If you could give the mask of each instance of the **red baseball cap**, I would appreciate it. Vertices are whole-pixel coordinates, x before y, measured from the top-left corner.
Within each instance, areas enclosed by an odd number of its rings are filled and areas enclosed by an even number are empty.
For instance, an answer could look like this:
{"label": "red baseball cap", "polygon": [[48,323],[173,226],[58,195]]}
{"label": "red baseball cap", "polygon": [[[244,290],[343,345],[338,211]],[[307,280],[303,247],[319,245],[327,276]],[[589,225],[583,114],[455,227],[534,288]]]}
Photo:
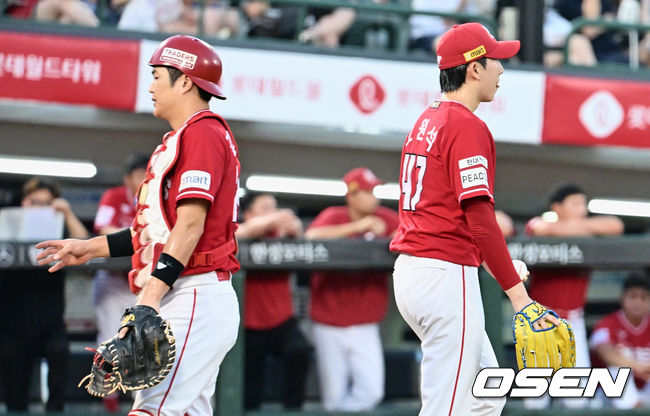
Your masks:
{"label": "red baseball cap", "polygon": [[348,193],[358,190],[372,191],[374,187],[384,183],[379,179],[378,179],[370,169],[364,167],[360,167],[349,171],[343,178],[343,180],[346,184],[348,189]]}
{"label": "red baseball cap", "polygon": [[437,47],[438,65],[441,70],[465,64],[483,57],[495,59],[505,59],[510,58],[516,55],[520,48],[520,43],[518,40],[512,41],[497,41],[485,27],[478,23],[464,23],[466,24],[455,25],[441,36]]}

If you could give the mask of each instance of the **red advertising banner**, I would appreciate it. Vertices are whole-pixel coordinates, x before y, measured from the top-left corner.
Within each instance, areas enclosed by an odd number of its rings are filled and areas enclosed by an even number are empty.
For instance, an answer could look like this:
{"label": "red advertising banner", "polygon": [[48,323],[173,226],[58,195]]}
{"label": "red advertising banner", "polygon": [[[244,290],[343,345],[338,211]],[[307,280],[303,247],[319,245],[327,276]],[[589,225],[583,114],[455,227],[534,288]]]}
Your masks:
{"label": "red advertising banner", "polygon": [[542,143],[565,144],[584,146],[611,146],[650,147],[650,83],[646,82],[562,76],[547,74],[546,86]]}
{"label": "red advertising banner", "polygon": [[43,34],[33,34],[13,32],[0,32],[0,97],[77,104],[88,104],[98,107],[134,111],[137,85],[139,50],[140,40],[97,39]]}

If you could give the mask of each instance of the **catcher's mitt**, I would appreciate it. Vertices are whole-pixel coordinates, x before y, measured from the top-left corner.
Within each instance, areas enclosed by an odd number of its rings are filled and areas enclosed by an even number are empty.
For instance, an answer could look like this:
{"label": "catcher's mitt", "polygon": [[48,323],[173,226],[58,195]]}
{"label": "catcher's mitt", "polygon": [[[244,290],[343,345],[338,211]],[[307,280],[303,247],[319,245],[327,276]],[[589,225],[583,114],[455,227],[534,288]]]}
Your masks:
{"label": "catcher's mitt", "polygon": [[[513,319],[513,333],[517,363],[520,370],[527,367],[542,368],[552,368],[557,369],[567,367],[575,367],[575,342],[571,326],[566,320],[562,319],[554,312],[537,303],[533,302],[525,307],[522,311],[516,313]],[[545,329],[534,329],[533,324],[547,314],[555,316],[560,322],[560,326],[552,325]]]}
{"label": "catcher's mitt", "polygon": [[117,335],[101,343],[95,351],[91,372],[79,382],[79,388],[87,381],[85,388],[90,394],[99,397],[103,397],[118,390],[125,392],[129,390],[138,390],[153,386],[161,382],[171,370],[174,362],[176,349],[173,335],[168,321],[163,320],[152,307],[137,305],[126,310],[122,318],[120,330],[125,327],[130,328],[122,340]]}

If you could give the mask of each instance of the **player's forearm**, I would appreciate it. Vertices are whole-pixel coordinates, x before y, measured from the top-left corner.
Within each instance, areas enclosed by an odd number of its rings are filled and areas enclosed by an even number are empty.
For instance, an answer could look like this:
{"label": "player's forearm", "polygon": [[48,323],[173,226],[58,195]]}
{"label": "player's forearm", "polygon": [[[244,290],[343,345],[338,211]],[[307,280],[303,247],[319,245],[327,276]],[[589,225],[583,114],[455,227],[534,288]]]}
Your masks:
{"label": "player's forearm", "polygon": [[596,346],[596,352],[605,363],[607,366],[626,367],[634,367],[636,363],[622,355],[612,344],[605,343],[600,345]]}
{"label": "player's forearm", "polygon": [[529,296],[523,283],[520,282],[516,285],[505,291],[512,304],[514,311],[517,312],[521,311],[523,308],[532,302],[531,298]]}
{"label": "player's forearm", "polygon": [[[178,266],[178,276],[182,271],[182,267],[187,264],[203,232],[203,223],[194,221],[180,221],[175,224],[163,249],[163,254],[161,254],[161,258],[166,254],[182,264]],[[162,280],[153,274],[147,281],[139,296],[138,304],[150,306],[159,311],[161,299],[169,290],[177,275],[168,283]],[[158,265],[153,265],[155,270]]]}
{"label": "player's forearm", "polygon": [[98,236],[87,240],[89,245],[89,252],[93,258],[104,257],[110,257],[110,252],[107,237],[105,236]]}
{"label": "player's forearm", "polygon": [[163,252],[169,254],[184,265],[186,265],[195,249],[203,233],[203,222],[197,221],[179,222],[176,223],[171,232],[167,242],[164,247]]}
{"label": "player's forearm", "polygon": [[623,233],[624,229],[624,224],[619,218],[611,216],[594,216],[586,219],[591,230],[594,235],[619,235]]}
{"label": "player's forearm", "polygon": [[85,239],[89,237],[89,234],[86,228],[71,210],[65,214],[65,224],[71,238]]}
{"label": "player's forearm", "polygon": [[257,238],[264,237],[272,227],[277,218],[277,213],[270,213],[249,219],[240,224],[236,232],[236,237],[241,239],[252,238]]}
{"label": "player's forearm", "polygon": [[596,217],[584,218],[568,220],[562,220],[555,222],[547,222],[539,221],[533,228],[533,235],[538,236],[563,237],[585,237],[599,235],[621,235],[624,229],[624,226],[621,220],[616,217],[608,216],[598,216]]}
{"label": "player's forearm", "polygon": [[354,222],[340,225],[325,226],[309,229],[305,233],[305,238],[310,240],[317,239],[332,239],[345,238],[350,236],[359,232],[357,225]]}
{"label": "player's forearm", "polygon": [[512,263],[505,241],[496,221],[494,214],[493,208],[490,202],[481,198],[473,198],[470,200],[464,201],[462,206],[473,238],[482,256],[490,271],[502,288],[505,291],[522,282]]}
{"label": "player's forearm", "polygon": [[164,282],[153,276],[145,283],[145,285],[138,296],[137,305],[146,305],[152,307],[158,312],[160,311],[160,302],[163,296],[169,291],[170,287]]}

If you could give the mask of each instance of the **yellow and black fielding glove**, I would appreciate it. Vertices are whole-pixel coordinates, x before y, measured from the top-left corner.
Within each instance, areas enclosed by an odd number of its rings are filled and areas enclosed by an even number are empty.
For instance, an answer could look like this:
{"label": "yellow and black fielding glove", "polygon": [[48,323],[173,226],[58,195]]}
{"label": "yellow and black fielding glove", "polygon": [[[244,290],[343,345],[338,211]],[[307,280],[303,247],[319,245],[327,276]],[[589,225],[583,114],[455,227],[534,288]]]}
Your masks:
{"label": "yellow and black fielding glove", "polygon": [[[574,335],[571,326],[566,320],[559,318],[558,314],[534,301],[516,314],[513,319],[513,335],[518,368],[551,368],[555,369],[575,367],[576,356]],[[548,314],[552,315],[560,321],[560,325],[553,325],[547,322],[548,329],[534,329],[533,324]]]}

